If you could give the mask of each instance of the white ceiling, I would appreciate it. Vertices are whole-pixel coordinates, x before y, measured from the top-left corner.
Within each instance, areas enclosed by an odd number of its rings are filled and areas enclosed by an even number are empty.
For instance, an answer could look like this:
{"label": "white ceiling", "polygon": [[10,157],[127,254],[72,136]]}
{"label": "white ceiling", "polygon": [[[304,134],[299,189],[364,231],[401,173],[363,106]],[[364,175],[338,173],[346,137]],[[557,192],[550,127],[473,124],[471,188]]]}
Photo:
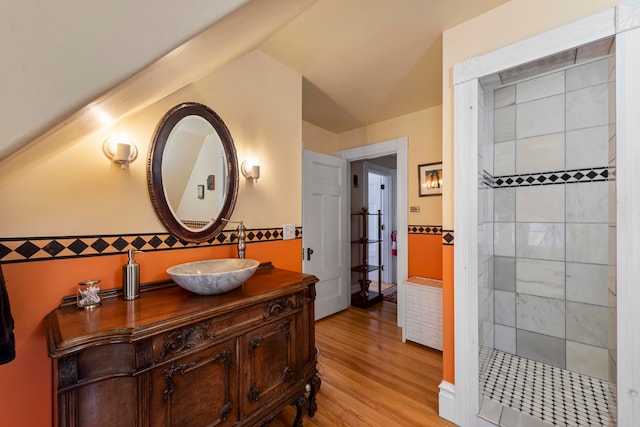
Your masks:
{"label": "white ceiling", "polygon": [[442,95],[441,32],[509,0],[201,0],[121,0],[106,2],[89,2],[85,0],[59,0],[55,2],[16,1],[4,3],[0,23],[0,52],[4,53],[0,82],[1,106],[0,159],[4,159],[31,142],[50,144],[90,131],[99,125],[85,113],[94,105],[106,107],[113,118],[123,117],[199,77],[204,73],[257,47],[303,75],[303,119],[334,132],[339,132],[440,104]]}

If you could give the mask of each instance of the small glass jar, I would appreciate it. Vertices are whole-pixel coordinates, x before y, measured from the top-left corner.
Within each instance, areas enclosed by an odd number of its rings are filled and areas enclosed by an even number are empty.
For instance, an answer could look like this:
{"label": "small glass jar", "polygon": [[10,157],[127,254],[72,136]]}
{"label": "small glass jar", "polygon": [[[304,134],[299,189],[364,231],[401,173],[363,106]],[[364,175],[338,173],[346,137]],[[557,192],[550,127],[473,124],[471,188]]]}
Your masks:
{"label": "small glass jar", "polygon": [[92,309],[100,305],[102,301],[101,290],[100,285],[101,280],[93,280],[89,281],[83,282],[78,283],[77,288],[77,307],[85,309]]}

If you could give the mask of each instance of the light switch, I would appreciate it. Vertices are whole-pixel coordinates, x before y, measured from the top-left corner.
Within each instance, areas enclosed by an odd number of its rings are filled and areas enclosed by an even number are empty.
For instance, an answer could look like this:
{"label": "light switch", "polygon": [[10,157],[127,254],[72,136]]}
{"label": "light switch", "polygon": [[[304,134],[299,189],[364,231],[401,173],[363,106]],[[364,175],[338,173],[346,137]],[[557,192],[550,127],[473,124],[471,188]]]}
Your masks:
{"label": "light switch", "polygon": [[284,224],[283,227],[283,240],[295,239],[295,225],[293,224]]}

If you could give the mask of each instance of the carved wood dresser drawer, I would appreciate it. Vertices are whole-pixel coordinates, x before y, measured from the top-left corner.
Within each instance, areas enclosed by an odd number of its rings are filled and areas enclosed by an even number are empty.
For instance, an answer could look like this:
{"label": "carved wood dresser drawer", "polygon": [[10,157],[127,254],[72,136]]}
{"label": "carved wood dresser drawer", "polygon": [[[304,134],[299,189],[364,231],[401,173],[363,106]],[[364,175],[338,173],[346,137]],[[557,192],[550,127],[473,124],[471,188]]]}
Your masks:
{"label": "carved wood dresser drawer", "polygon": [[293,425],[301,426],[304,413],[314,416],[320,381],[317,375],[314,321],[315,277],[271,267],[260,270],[239,289],[218,296],[197,296],[171,283],[146,285],[139,300],[123,301],[116,290],[106,297],[101,306],[91,310],[78,310],[69,298],[46,317],[46,322],[49,355],[52,359],[57,419],[58,426],[217,426],[265,425],[289,404],[296,404],[297,412]]}

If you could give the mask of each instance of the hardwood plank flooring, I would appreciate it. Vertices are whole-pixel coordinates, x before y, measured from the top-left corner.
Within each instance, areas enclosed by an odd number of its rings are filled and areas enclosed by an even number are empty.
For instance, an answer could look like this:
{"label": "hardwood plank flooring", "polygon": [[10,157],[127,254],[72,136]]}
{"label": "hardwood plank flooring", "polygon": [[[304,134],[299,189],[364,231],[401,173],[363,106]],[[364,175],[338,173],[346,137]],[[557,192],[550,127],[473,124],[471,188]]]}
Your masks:
{"label": "hardwood plank flooring", "polygon": [[[318,369],[322,384],[317,398],[318,410],[313,418],[304,417],[305,426],[377,426],[381,427],[398,426],[455,426],[438,416],[438,386],[441,381],[442,365],[442,352],[408,342],[403,344],[401,329],[396,326],[395,313],[395,304],[383,303],[366,310],[351,308],[316,322],[316,344],[320,351]],[[291,406],[286,409],[272,421],[271,426],[278,427],[290,426],[295,416],[295,408]]]}

